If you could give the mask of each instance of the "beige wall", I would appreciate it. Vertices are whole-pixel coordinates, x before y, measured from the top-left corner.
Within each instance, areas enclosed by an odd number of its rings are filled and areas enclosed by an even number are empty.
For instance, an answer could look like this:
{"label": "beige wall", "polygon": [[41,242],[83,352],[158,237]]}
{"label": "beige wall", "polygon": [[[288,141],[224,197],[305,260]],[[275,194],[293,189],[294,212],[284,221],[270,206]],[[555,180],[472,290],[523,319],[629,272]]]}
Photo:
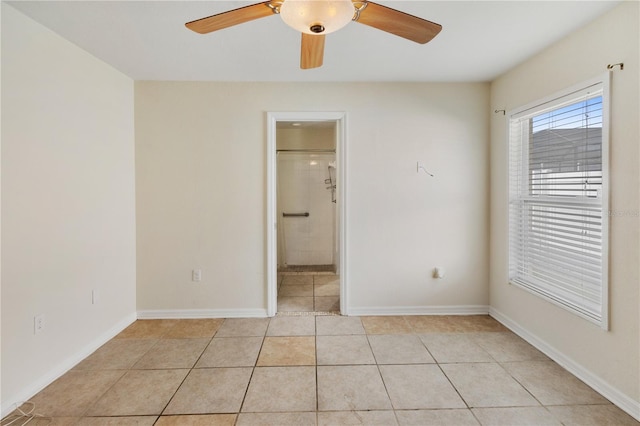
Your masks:
{"label": "beige wall", "polygon": [[[488,138],[489,84],[306,84],[238,83],[136,82],[136,170],[138,266],[138,310],[184,315],[186,310],[200,310],[207,314],[222,313],[266,314],[266,111],[346,111],[348,115],[347,166],[348,288],[352,313],[425,311],[433,307],[488,306]],[[445,280],[433,280],[430,270],[437,265],[448,270]],[[202,268],[203,275],[201,283],[191,283],[191,269]],[[436,175],[435,179],[415,170],[418,161]]]}
{"label": "beige wall", "polygon": [[610,153],[611,211],[627,213],[612,215],[610,219],[610,331],[603,331],[596,326],[508,283],[507,141],[506,136],[506,117],[493,114],[491,122],[491,238],[490,289],[492,309],[523,329],[556,354],[575,370],[585,369],[584,378],[599,386],[606,396],[617,399],[627,411],[635,410],[636,416],[640,415],[639,289],[640,227],[638,216],[640,206],[639,129],[639,24],[638,2],[624,2],[620,6],[494,81],[491,90],[492,109],[516,108],[603,73],[607,64],[624,62],[624,71],[614,71],[612,76]]}
{"label": "beige wall", "polygon": [[[11,404],[28,398],[92,351],[135,318],[135,220],[133,116],[133,81],[3,3],[2,10],[2,309],[2,410],[5,415]],[[44,331],[34,336],[34,317],[44,313]],[[92,305],[93,289],[98,291],[98,304]]]}

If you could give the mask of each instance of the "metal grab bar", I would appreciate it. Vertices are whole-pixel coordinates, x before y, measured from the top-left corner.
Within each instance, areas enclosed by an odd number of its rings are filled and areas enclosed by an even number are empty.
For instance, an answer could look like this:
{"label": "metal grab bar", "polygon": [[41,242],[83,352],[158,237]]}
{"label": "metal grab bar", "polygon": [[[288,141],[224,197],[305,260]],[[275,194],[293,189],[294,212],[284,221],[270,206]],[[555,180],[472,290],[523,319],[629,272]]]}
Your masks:
{"label": "metal grab bar", "polygon": [[283,211],[283,217],[308,217],[310,216],[309,212],[299,213],[284,213]]}

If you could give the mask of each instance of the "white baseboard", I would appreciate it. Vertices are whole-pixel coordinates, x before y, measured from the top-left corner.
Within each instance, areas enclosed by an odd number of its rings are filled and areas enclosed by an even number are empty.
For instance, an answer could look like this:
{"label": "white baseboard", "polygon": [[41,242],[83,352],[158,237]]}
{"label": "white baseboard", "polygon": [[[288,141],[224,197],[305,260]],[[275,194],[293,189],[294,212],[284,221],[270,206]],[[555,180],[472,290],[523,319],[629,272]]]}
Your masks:
{"label": "white baseboard", "polygon": [[210,318],[244,318],[267,317],[267,309],[186,309],[184,310],[142,310],[137,312],[137,319],[187,319]]}
{"label": "white baseboard", "polygon": [[14,410],[17,406],[30,399],[35,395],[64,374],[100,347],[110,340],[136,320],[136,315],[133,313],[128,315],[108,330],[95,338],[80,350],[53,368],[46,374],[35,381],[25,386],[23,390],[16,395],[10,396],[2,395],[3,399],[0,409],[0,417],[3,418]]}
{"label": "white baseboard", "polygon": [[394,307],[350,307],[348,313],[351,316],[364,316],[368,315],[373,316],[408,315],[485,315],[489,313],[489,306],[485,305],[455,305],[451,306],[416,306]]}
{"label": "white baseboard", "polygon": [[489,314],[495,319],[504,325],[574,375],[628,414],[640,422],[640,402],[636,401],[584,367],[535,335],[510,318],[494,308],[490,308]]}

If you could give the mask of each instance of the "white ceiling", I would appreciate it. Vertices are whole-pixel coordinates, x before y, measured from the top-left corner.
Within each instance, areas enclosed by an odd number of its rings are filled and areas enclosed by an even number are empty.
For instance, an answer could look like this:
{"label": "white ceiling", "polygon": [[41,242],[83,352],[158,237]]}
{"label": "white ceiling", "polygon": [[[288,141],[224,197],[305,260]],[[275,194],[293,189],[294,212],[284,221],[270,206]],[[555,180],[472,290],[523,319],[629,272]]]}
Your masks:
{"label": "white ceiling", "polygon": [[618,0],[584,1],[378,1],[385,5],[442,24],[443,31],[427,45],[420,45],[364,25],[352,22],[340,31],[327,35],[323,68],[308,70],[299,70],[300,35],[290,28],[276,15],[205,35],[194,33],[184,27],[185,22],[251,4],[255,1],[10,1],[10,5],[136,80],[267,81],[489,81],[615,6]]}

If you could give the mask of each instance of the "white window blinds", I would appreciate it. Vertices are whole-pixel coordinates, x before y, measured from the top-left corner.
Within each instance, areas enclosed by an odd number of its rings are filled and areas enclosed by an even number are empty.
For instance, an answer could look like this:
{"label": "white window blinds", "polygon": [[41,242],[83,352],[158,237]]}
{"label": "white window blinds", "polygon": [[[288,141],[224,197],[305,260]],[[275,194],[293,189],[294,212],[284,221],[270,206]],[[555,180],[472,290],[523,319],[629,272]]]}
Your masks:
{"label": "white window blinds", "polygon": [[509,126],[509,254],[510,282],[522,287],[607,328],[607,205],[607,144],[606,106],[608,102],[605,84],[601,81],[535,106],[510,115]]}

